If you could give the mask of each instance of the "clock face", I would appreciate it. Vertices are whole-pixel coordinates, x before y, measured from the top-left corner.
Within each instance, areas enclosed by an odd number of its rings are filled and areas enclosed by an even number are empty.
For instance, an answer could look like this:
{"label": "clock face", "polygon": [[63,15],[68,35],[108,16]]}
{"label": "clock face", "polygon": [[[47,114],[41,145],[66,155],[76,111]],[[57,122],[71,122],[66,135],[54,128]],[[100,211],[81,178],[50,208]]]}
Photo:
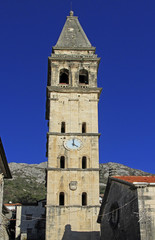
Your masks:
{"label": "clock face", "polygon": [[81,140],[75,138],[71,138],[73,139],[70,139],[65,142],[64,141],[64,145],[67,149],[72,150],[77,150],[81,148],[82,144]]}

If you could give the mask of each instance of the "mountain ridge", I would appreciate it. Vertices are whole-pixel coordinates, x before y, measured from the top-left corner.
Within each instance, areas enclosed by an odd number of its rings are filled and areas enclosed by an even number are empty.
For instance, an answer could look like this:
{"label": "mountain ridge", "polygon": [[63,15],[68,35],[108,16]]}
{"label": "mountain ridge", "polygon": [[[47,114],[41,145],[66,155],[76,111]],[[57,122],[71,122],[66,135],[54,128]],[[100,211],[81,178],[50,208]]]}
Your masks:
{"label": "mountain ridge", "polygon": [[[12,179],[5,179],[4,190],[4,203],[6,203],[10,201],[16,203],[14,202],[29,203],[33,203],[37,201],[46,197],[46,186],[45,188],[46,180],[46,174],[47,162],[43,162],[38,164],[32,164],[22,163],[10,162],[9,165],[10,170],[12,175]],[[136,175],[145,176],[153,175],[155,174],[148,173],[137,169],[131,168],[122,164],[117,163],[113,162],[109,162],[107,163],[103,163],[99,164],[100,187],[100,193],[104,193],[105,188],[109,173],[113,175],[117,175],[138,176]]]}

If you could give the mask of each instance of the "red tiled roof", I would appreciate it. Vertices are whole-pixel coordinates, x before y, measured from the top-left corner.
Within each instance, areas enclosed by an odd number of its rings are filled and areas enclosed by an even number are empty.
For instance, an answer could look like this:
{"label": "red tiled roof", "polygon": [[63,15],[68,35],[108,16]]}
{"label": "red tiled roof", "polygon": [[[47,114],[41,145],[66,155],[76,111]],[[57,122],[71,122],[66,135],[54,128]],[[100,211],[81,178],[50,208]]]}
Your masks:
{"label": "red tiled roof", "polygon": [[7,206],[14,206],[23,205],[20,203],[8,203],[3,205]]}
{"label": "red tiled roof", "polygon": [[151,183],[155,183],[155,176],[113,176],[113,178],[115,178],[125,181],[132,183],[135,182],[142,182]]}

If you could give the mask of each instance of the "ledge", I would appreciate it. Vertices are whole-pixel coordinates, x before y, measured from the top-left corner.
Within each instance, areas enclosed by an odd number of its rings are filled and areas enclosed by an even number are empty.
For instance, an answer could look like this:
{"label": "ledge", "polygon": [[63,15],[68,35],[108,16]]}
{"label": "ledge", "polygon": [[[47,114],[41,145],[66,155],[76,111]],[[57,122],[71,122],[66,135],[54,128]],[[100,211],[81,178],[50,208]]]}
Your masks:
{"label": "ledge", "polygon": [[95,51],[96,49],[96,47],[57,47],[59,46],[55,47],[57,46],[51,48],[54,50],[69,50],[82,51],[82,50],[87,51]]}
{"label": "ledge", "polygon": [[98,207],[96,208],[100,208],[100,205],[90,205],[86,206],[76,205],[65,206],[53,205],[46,205],[46,207],[50,207],[59,208],[80,208],[84,209]]}
{"label": "ledge", "polygon": [[63,168],[65,169],[59,168],[55,168],[49,167],[48,166],[47,171],[63,171],[61,172],[70,171],[78,171],[85,172],[90,171],[88,172],[95,171],[99,171],[99,168],[89,168],[85,169],[77,168]]}
{"label": "ledge", "polygon": [[64,85],[66,86],[47,86],[47,90],[50,92],[60,92],[65,93],[63,92],[67,93],[65,92],[74,93],[87,93],[89,94],[94,93],[98,93],[99,97],[100,96],[102,89],[103,88],[94,87],[84,86],[74,87],[68,86]]}
{"label": "ledge", "polygon": [[[99,100],[97,99],[89,99],[89,102],[99,102]],[[77,103],[80,99],[79,98],[75,99],[74,98],[72,99],[68,99],[68,101],[75,101],[76,102],[77,100]],[[54,101],[58,101],[60,99],[58,98],[49,98],[49,100]]]}
{"label": "ledge", "polygon": [[48,58],[53,61],[51,62],[54,62],[54,60],[57,61],[65,61],[63,60],[67,61],[65,60],[72,61],[79,61],[77,62],[82,61],[95,61],[100,62],[100,58],[99,58],[95,56],[83,55],[79,56],[73,55],[55,55]]}
{"label": "ledge", "polygon": [[91,136],[89,137],[93,136],[97,136],[100,137],[101,134],[99,133],[65,133],[51,132],[47,132],[47,136],[51,135],[60,136],[83,136],[81,137],[87,136]]}

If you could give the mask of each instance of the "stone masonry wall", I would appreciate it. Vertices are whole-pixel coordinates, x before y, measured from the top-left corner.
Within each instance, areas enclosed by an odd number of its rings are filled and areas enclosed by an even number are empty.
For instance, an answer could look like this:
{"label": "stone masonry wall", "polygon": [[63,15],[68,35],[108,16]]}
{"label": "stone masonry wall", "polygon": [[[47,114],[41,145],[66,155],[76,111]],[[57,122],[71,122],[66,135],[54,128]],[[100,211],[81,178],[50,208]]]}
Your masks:
{"label": "stone masonry wall", "polygon": [[146,186],[142,186],[137,189],[138,193],[138,197],[139,213],[140,230],[141,234],[141,240],[154,240],[155,238],[155,186],[145,185]]}

